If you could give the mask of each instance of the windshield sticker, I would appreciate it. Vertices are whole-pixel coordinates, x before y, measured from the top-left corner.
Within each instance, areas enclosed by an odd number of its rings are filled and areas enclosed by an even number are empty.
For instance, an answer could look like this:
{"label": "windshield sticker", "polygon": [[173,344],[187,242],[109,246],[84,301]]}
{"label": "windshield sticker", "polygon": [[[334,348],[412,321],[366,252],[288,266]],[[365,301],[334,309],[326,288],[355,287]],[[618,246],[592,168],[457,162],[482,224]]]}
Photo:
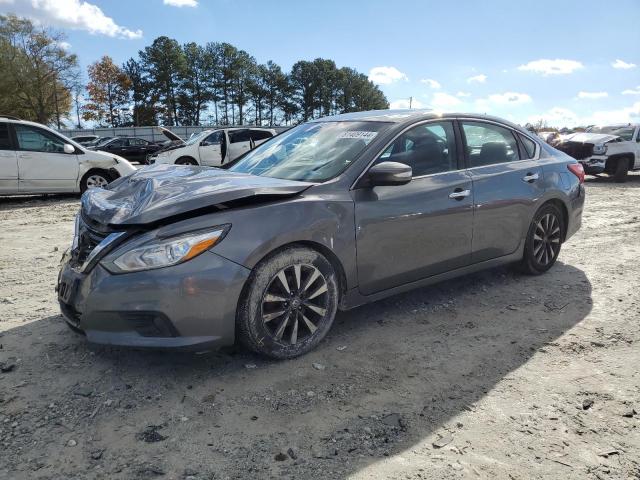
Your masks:
{"label": "windshield sticker", "polygon": [[342,139],[347,138],[351,139],[355,139],[372,140],[377,134],[377,132],[367,131],[345,131],[338,135],[338,138]]}

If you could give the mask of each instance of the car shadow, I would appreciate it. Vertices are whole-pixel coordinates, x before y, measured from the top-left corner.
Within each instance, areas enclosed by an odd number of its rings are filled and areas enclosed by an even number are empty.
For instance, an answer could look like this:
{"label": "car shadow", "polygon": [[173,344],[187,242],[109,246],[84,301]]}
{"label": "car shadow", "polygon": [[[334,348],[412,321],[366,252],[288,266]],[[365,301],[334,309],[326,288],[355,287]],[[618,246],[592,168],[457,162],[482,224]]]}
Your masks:
{"label": "car shadow", "polygon": [[[461,426],[450,423],[460,413],[474,410],[477,403],[502,380],[583,320],[592,309],[591,286],[583,271],[559,261],[549,273],[538,277],[523,276],[504,267],[402,294],[347,312],[340,312],[328,337],[310,354],[290,361],[272,361],[236,348],[203,354],[132,350],[91,345],[67,329],[58,315],[4,331],[2,359],[15,358],[16,368],[1,377],[3,414],[27,433],[8,438],[3,469],[10,474],[35,471],[44,478],[79,475],[97,467],[102,475],[131,479],[144,470],[164,472],[170,478],[180,478],[190,471],[207,478],[342,478],[362,471],[381,459],[400,454],[435,433],[454,434]],[[66,446],[71,439],[78,444],[73,450]]]}
{"label": "car shadow", "polygon": [[79,202],[80,196],[79,194],[42,194],[40,195],[1,196],[0,197],[0,211],[7,211],[27,208],[40,207],[60,204],[64,204],[72,202]]}
{"label": "car shadow", "polygon": [[627,188],[640,188],[640,172],[629,172],[627,179],[624,183],[616,183],[611,176],[603,175],[599,175],[595,176],[591,175],[586,175],[585,181],[589,186],[596,187],[601,187],[622,189]]}

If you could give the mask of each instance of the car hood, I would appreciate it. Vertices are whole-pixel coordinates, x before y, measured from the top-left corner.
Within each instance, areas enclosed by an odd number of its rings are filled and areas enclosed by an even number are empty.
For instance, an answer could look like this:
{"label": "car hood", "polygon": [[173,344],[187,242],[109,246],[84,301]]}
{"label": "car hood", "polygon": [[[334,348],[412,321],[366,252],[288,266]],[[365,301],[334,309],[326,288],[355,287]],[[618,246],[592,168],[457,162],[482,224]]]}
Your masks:
{"label": "car hood", "polygon": [[185,143],[184,140],[174,133],[167,129],[163,127],[159,127],[159,128],[165,137],[166,137],[173,142],[174,141],[183,144]]}
{"label": "car hood", "polygon": [[236,200],[252,198],[262,201],[276,197],[292,196],[303,191],[313,184],[309,183],[243,174],[210,167],[180,166],[160,164],[141,169],[129,176],[118,179],[103,189],[94,188],[86,191],[82,197],[81,206],[83,215],[94,221],[104,225],[143,225],[157,222],[179,215],[216,206]]}
{"label": "car hood", "polygon": [[608,134],[604,134],[584,132],[580,132],[578,133],[570,134],[562,136],[562,141],[568,141],[584,143],[601,144],[620,138],[617,136]]}

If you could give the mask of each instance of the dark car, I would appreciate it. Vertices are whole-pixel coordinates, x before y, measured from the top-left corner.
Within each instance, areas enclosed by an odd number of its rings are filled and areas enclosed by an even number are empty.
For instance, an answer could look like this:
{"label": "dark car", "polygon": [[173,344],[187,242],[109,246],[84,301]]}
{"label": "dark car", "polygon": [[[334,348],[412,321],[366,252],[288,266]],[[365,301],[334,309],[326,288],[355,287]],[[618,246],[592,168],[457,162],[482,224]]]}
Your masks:
{"label": "dark car", "polygon": [[162,148],[161,145],[136,137],[131,137],[119,136],[98,143],[91,148],[95,150],[103,151],[116,154],[128,160],[138,162],[144,164],[148,164],[147,156],[156,152]]}
{"label": "dark car", "polygon": [[81,145],[86,146],[99,139],[100,137],[97,135],[81,135],[79,136],[70,137],[72,138],[70,139]]}
{"label": "dark car", "polygon": [[514,124],[488,116],[390,110],[339,115],[302,124],[264,143],[224,169],[190,166],[155,165],[118,180],[103,189],[90,189],[82,198],[73,246],[65,255],[58,285],[59,304],[69,325],[97,343],[149,347],[187,347],[200,349],[231,344],[237,339],[252,350],[280,359],[303,354],[317,345],[329,331],[337,309],[348,309],[400,292],[502,264],[514,263],[529,274],[542,274],[557,260],[562,243],[579,229],[585,196],[582,165]]}

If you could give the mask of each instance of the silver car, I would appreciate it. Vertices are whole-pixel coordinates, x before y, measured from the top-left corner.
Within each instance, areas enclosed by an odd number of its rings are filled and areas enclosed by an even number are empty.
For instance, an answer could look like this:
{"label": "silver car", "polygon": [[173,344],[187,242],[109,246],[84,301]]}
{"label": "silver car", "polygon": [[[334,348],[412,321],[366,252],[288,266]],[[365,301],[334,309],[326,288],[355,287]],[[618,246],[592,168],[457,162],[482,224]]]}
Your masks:
{"label": "silver car", "polygon": [[93,342],[141,347],[174,347],[203,349],[240,342],[253,350],[277,358],[295,357],[315,347],[331,328],[337,309],[345,310],[404,291],[498,265],[513,263],[529,274],[541,274],[553,266],[564,242],[579,229],[585,196],[582,165],[517,126],[498,118],[476,115],[387,110],[339,115],[302,124],[264,143],[224,169],[189,166],[156,165],[117,180],[104,189],[92,189],[83,195],[73,246],[67,254],[59,277],[58,294],[62,311],[69,325]]}

